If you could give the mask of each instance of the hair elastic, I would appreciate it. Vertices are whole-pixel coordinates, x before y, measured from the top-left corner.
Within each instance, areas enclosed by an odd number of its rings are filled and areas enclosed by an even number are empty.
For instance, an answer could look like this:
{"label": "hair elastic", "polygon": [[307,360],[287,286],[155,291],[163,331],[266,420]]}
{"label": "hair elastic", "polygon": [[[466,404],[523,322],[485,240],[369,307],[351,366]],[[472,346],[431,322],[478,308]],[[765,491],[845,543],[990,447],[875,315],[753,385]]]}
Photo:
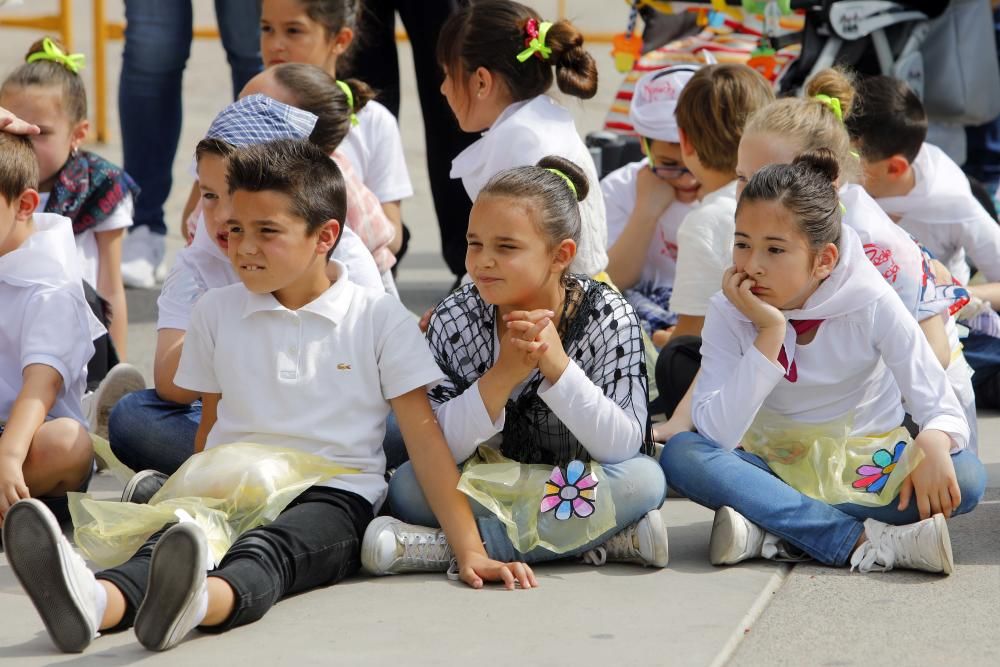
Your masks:
{"label": "hair elastic", "polygon": [[336,83],[344,93],[347,98],[348,105],[351,112],[350,121],[352,126],[356,126],[360,123],[354,110],[354,98],[353,93],[349,85],[345,82],[341,80],[336,80]]}
{"label": "hair elastic", "polygon": [[818,94],[811,98],[824,104],[832,111],[839,121],[843,122],[843,114],[840,99],[823,94]]}
{"label": "hair elastic", "polygon": [[578,198],[577,189],[571,178],[566,174],[558,169],[552,168],[545,168],[545,170],[554,174],[558,176],[564,180],[573,194],[574,198]]}
{"label": "hair elastic", "polygon": [[522,63],[533,55],[537,55],[541,60],[547,60],[551,55],[552,49],[544,44],[548,30],[553,26],[551,22],[539,22],[533,18],[528,20],[525,26],[525,31],[528,37],[525,41],[526,49],[517,54],[517,60]]}
{"label": "hair elastic", "polygon": [[36,52],[29,55],[26,59],[27,63],[43,60],[55,62],[63,66],[71,72],[77,75],[84,66],[85,57],[84,53],[66,54],[49,38],[45,37],[42,42],[42,51]]}

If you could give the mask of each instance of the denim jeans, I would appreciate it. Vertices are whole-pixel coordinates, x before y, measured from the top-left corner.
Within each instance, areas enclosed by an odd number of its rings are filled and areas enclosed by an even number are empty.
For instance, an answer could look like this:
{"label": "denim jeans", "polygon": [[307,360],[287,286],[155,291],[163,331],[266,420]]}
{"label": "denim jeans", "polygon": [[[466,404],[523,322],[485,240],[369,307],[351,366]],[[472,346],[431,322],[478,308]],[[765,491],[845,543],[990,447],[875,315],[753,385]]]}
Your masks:
{"label": "denim jeans", "polygon": [[[529,563],[535,563],[577,555],[605,542],[608,538],[640,519],[649,511],[661,507],[666,491],[664,476],[653,458],[641,455],[617,464],[601,464],[607,476],[611,494],[615,506],[616,526],[596,539],[576,549],[562,553],[555,553],[539,546],[526,553],[518,553],[508,536],[504,524],[491,512],[474,500],[469,499],[486,550],[490,557],[505,562],[519,560]],[[392,514],[408,523],[438,528],[438,523],[418,483],[411,464],[407,461],[390,480],[388,496]],[[545,520],[539,520],[539,533],[545,537]]]}
{"label": "denim jeans", "polygon": [[[895,525],[911,524],[920,520],[914,499],[904,512],[897,510],[898,498],[881,508],[851,504],[831,505],[804,495],[778,478],[761,458],[739,449],[729,452],[701,434],[686,432],[675,436],[668,441],[660,460],[668,484],[693,501],[714,510],[724,506],[731,507],[755,524],[780,537],[824,564],[838,566],[846,564],[863,529],[863,521],[868,518]],[[985,489],[986,479],[985,469],[973,453],[963,450],[952,456],[961,495],[961,503],[954,515],[970,512],[979,502]]]}
{"label": "denim jeans", "polygon": [[109,441],[113,452],[120,461],[135,471],[151,469],[169,475],[174,473],[194,452],[195,439],[201,416],[201,402],[197,401],[189,406],[162,400],[153,389],[147,389],[124,396],[114,407],[109,417]]}
{"label": "denim jeans", "polygon": [[[125,170],[135,179],[142,191],[135,201],[134,225],[148,225],[152,233],[166,235],[163,208],[172,184],[172,167],[180,135],[182,119],[182,79],[192,40],[193,15],[191,0],[125,0],[126,29],[119,92],[119,109]],[[222,43],[231,69],[234,99],[245,83],[262,69],[259,45],[259,0],[215,0],[216,16]]]}
{"label": "denim jeans", "polygon": [[[120,461],[136,472],[150,469],[171,475],[194,453],[194,444],[201,417],[201,401],[196,401],[189,406],[162,400],[152,388],[124,396],[112,410],[109,421],[109,440],[113,452]],[[407,452],[394,414],[390,413],[387,423],[384,445],[388,468],[397,468],[407,460]]]}
{"label": "denim jeans", "polygon": [[[271,523],[251,530],[238,537],[211,575],[225,580],[235,591],[235,607],[232,614],[220,625],[202,629],[211,632],[220,632],[259,620],[277,602],[286,596],[321,586],[331,585],[357,572],[360,567],[360,548],[365,529],[373,517],[371,504],[359,495],[344,490],[313,486],[303,492]],[[133,624],[136,612],[145,595],[152,552],[163,530],[152,536],[127,562],[115,568],[96,573],[97,578],[111,582],[121,591],[127,602],[123,621],[109,631],[124,630]]]}

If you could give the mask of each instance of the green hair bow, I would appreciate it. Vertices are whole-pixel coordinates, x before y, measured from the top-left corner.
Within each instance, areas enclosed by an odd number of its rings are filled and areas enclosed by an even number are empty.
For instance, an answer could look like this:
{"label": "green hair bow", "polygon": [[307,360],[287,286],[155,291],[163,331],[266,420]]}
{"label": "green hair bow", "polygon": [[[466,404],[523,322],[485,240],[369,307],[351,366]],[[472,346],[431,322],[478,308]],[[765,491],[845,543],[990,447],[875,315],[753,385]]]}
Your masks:
{"label": "green hair bow", "polygon": [[27,57],[26,62],[30,63],[42,60],[52,61],[60,64],[73,73],[77,75],[84,66],[85,55],[81,53],[69,54],[64,53],[50,38],[46,37],[42,43],[42,51],[33,53]]}
{"label": "green hair bow", "polygon": [[517,60],[522,63],[532,56],[536,54],[542,59],[545,60],[551,56],[552,49],[544,44],[548,30],[552,27],[552,22],[543,22],[539,23],[534,19],[530,19],[526,25],[525,30],[528,35],[525,44],[529,47],[517,54]]}
{"label": "green hair bow", "polygon": [[356,126],[360,123],[355,112],[354,114],[354,102],[353,93],[350,87],[346,82],[337,79],[336,83],[344,93],[347,99],[348,106],[351,111],[350,121],[352,126]]}
{"label": "green hair bow", "polygon": [[843,121],[843,114],[840,99],[823,94],[817,94],[812,98],[826,105],[842,123]]}

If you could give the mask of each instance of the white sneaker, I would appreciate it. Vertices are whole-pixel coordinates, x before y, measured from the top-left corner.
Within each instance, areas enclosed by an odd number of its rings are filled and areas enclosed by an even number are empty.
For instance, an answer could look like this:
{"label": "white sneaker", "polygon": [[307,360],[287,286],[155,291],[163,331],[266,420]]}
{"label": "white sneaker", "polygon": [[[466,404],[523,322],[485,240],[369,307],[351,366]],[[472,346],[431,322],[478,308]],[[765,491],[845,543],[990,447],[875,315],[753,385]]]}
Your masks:
{"label": "white sneaker", "polygon": [[389,516],[382,516],[374,519],[369,525],[364,535],[361,553],[363,566],[366,571],[375,575],[385,575],[409,572],[447,572],[454,556],[442,530],[408,524]]}
{"label": "white sneaker", "polygon": [[656,509],[649,512],[641,519],[610,538],[603,544],[582,554],[585,563],[600,566],[607,562],[630,562],[658,568],[666,567],[669,560],[667,529],[663,523],[661,513]]}
{"label": "white sneaker", "polygon": [[146,594],[135,616],[134,631],[139,642],[147,649],[158,651],[170,649],[177,644],[204,619],[208,601],[206,570],[207,547],[205,538],[200,528],[195,523],[183,522],[174,525],[165,532],[154,548],[151,559]]}
{"label": "white sneaker", "polygon": [[791,547],[777,535],[767,532],[730,507],[724,505],[715,514],[710,541],[710,562],[715,565],[732,565],[748,559],[759,558],[787,562],[801,562],[811,560],[811,556]]}
{"label": "white sneaker", "polygon": [[111,411],[120,399],[130,393],[146,389],[146,382],[140,371],[128,363],[120,363],[111,368],[94,393],[84,396],[85,414],[91,432],[104,439],[108,439],[108,422]]}
{"label": "white sneaker", "polygon": [[867,539],[851,556],[851,569],[865,573],[873,571],[887,571],[896,567],[948,574],[953,573],[954,563],[947,522],[942,514],[937,514],[930,518],[910,525],[894,526],[871,519],[864,521],[864,528]]}
{"label": "white sneaker", "polygon": [[62,652],[82,652],[97,635],[103,610],[98,610],[96,579],[81,557],[73,548],[63,534],[56,519],[43,503],[35,498],[17,501],[7,512],[3,526],[3,541],[7,559],[18,580],[39,613],[51,638]]}
{"label": "white sneaker", "polygon": [[148,226],[139,226],[129,233],[123,240],[121,270],[124,284],[128,287],[150,289],[156,286],[156,272],[163,260],[165,253],[165,236],[151,233]]}

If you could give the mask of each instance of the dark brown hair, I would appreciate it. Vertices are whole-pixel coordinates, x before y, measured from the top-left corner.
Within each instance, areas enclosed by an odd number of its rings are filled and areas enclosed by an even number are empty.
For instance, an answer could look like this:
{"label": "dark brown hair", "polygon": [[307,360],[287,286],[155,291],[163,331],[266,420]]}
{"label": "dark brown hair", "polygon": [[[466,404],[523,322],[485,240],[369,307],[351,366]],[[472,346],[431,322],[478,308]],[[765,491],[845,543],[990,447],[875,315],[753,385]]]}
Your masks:
{"label": "dark brown hair", "polygon": [[727,173],[735,173],[739,145],[747,119],[753,112],[774,100],[774,94],[766,80],[756,71],[745,64],[714,64],[699,69],[684,87],[679,98],[675,112],[678,125],[684,132],[696,151],[700,162],[706,168]]}
{"label": "dark brown hair", "polygon": [[[37,60],[30,63],[26,62],[11,72],[0,87],[0,94],[8,92],[10,88],[36,86],[60,86],[62,94],[62,106],[73,125],[87,117],[87,100],[85,87],[81,76],[60,63],[49,60]],[[33,43],[25,57],[26,59],[32,55],[43,51],[44,38]],[[49,38],[60,50],[66,51],[57,39]]]}
{"label": "dark brown hair", "polygon": [[761,169],[752,176],[741,194],[737,208],[737,217],[745,204],[760,201],[776,201],[792,214],[811,248],[815,251],[831,242],[839,248],[841,235],[841,221],[842,215],[838,193],[834,184],[839,175],[839,163],[833,152],[825,147],[798,155],[791,165],[783,164],[772,164]]}
{"label": "dark brown hair", "polygon": [[852,139],[858,142],[860,151],[868,161],[879,161],[898,154],[906,158],[910,163],[914,162],[926,138],[928,127],[928,120],[923,106],[918,96],[904,81],[883,75],[860,78],[857,84],[858,99],[853,112],[845,118],[845,125]]}
{"label": "dark brown hair", "polygon": [[[361,7],[361,0],[297,0],[302,6],[309,18],[323,25],[329,39],[344,28],[350,28],[355,34],[351,47],[358,42],[359,34],[358,35]],[[350,48],[339,57],[346,62],[349,61],[354,49]]]}
{"label": "dark brown hair", "polygon": [[[494,176],[481,190],[480,196],[505,196],[523,200],[530,200],[537,214],[535,222],[551,248],[567,238],[579,244],[581,232],[581,219],[578,203],[586,198],[589,192],[589,183],[585,172],[577,164],[558,156],[545,156],[536,165],[507,169]],[[574,184],[571,189],[566,179]]]}
{"label": "dark brown hair", "polygon": [[312,234],[332,218],[339,221],[343,229],[346,212],[346,186],[340,169],[321,148],[306,140],[282,139],[237,148],[230,154],[227,164],[227,179],[230,195],[239,190],[253,192],[276,191],[288,197],[291,203],[290,213],[306,222],[307,234]]}
{"label": "dark brown hair", "polygon": [[512,0],[486,0],[469,4],[452,15],[441,29],[437,47],[437,58],[442,67],[455,79],[464,81],[460,74],[468,75],[483,67],[503,79],[515,101],[526,100],[545,93],[555,80],[561,92],[587,100],[597,94],[598,72],[594,59],[583,47],[583,34],[567,20],[556,21],[547,32],[545,43],[552,51],[547,60],[534,55],[521,63],[516,56],[526,48],[526,27],[531,18],[541,23],[541,18],[535,10]]}
{"label": "dark brown hair", "polygon": [[335,79],[320,67],[302,63],[283,63],[270,68],[277,82],[289,91],[294,98],[293,106],[317,115],[317,120],[309,140],[330,154],[337,148],[349,132],[351,125],[351,115],[358,112],[375,97],[375,92],[365,83],[356,79],[348,79],[344,81],[352,93],[353,108],[348,106],[348,98]]}
{"label": "dark brown hair", "polygon": [[0,193],[9,205],[28,189],[37,189],[39,176],[37,160],[30,139],[24,136],[20,136],[0,131]]}

